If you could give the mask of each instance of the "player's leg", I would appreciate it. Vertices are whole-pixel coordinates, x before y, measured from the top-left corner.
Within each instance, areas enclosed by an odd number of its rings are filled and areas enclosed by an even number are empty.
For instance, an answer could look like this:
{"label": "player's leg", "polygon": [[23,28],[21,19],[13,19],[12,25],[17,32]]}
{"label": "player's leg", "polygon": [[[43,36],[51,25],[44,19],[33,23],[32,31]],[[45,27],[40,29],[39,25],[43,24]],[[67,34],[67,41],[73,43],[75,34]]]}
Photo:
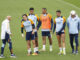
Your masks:
{"label": "player's leg", "polygon": [[61,39],[63,43],[62,42],[63,48],[63,54],[65,55],[66,54],[65,47],[65,33],[62,33],[61,35]]}
{"label": "player's leg", "polygon": [[78,34],[75,34],[75,38],[76,48],[76,54],[78,54],[78,45],[79,47],[78,40]]}
{"label": "player's leg", "polygon": [[35,52],[31,55],[38,55],[38,53],[36,51],[36,47],[35,40],[32,40],[34,51]]}
{"label": "player's leg", "polygon": [[61,42],[61,38],[60,34],[57,34],[56,32],[58,43],[58,44],[60,52],[57,54],[62,54],[62,49]]}
{"label": "player's leg", "polygon": [[36,48],[36,52],[39,53],[38,50],[38,35],[36,31],[35,33],[35,40]]}
{"label": "player's leg", "polygon": [[32,54],[31,47],[31,32],[26,32],[26,38],[27,44],[28,54],[26,55],[30,56]]}
{"label": "player's leg", "polygon": [[13,54],[12,44],[11,39],[8,39],[9,49],[11,54]]}
{"label": "player's leg", "polygon": [[3,56],[4,52],[4,49],[6,44],[6,40],[4,40],[6,39],[2,40],[1,52],[1,54],[0,58],[4,58],[4,54]]}
{"label": "player's leg", "polygon": [[46,33],[48,34],[48,36],[50,47],[50,51],[54,50],[52,48],[52,38],[50,32]]}
{"label": "player's leg", "polygon": [[27,44],[28,54],[26,55],[30,56],[32,54],[31,47],[31,40],[27,40]]}
{"label": "player's leg", "polygon": [[68,35],[70,36],[70,44],[72,49],[72,53],[75,53],[74,48],[73,42],[74,38],[74,35],[72,34]]}
{"label": "player's leg", "polygon": [[42,36],[43,47],[42,50],[43,51],[47,50],[46,49],[46,36]]}
{"label": "player's leg", "polygon": [[9,45],[9,48],[11,55],[10,57],[15,58],[17,57],[13,54],[12,44],[11,39],[8,39],[7,41]]}
{"label": "player's leg", "polygon": [[32,55],[37,55],[39,54],[35,51],[37,51],[35,42],[35,38],[34,34],[31,34],[31,39],[33,44],[34,52]]}
{"label": "player's leg", "polygon": [[41,50],[42,51],[46,51],[46,34],[43,30],[42,32],[42,40],[43,46]]}
{"label": "player's leg", "polygon": [[8,42],[9,46],[9,48],[11,55],[10,57],[15,58],[17,57],[13,54],[12,43],[10,37],[10,36],[7,32],[6,34],[6,41]]}

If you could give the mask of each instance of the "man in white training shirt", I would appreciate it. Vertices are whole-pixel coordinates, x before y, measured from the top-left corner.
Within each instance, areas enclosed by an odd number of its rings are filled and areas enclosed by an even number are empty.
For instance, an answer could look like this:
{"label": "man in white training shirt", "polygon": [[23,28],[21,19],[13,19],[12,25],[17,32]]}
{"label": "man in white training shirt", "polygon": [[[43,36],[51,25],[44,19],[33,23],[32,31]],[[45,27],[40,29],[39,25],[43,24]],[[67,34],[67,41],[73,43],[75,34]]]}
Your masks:
{"label": "man in white training shirt", "polygon": [[[69,29],[70,42],[70,43],[72,50],[73,55],[74,53],[78,54],[78,45],[79,47],[78,41],[78,37],[80,24],[80,20],[78,16],[74,10],[73,9],[70,13],[70,15],[67,20],[67,25]],[[75,52],[74,47],[73,43],[75,37],[76,50]]]}
{"label": "man in white training shirt", "polygon": [[1,29],[1,40],[2,40],[1,53],[0,58],[4,58],[4,57],[3,53],[4,55],[4,50],[6,43],[6,41],[9,45],[9,48],[11,55],[10,57],[15,58],[15,55],[13,53],[12,44],[10,36],[11,35],[10,26],[11,16],[7,16],[5,20],[2,22]]}

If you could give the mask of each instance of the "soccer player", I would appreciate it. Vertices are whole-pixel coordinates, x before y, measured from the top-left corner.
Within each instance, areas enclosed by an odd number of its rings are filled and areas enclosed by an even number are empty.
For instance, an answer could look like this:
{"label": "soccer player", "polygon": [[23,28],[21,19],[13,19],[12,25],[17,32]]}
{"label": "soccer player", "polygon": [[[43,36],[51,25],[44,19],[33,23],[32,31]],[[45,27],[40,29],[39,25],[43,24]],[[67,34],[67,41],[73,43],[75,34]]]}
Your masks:
{"label": "soccer player", "polygon": [[41,27],[42,33],[42,37],[43,43],[43,47],[41,51],[46,51],[46,47],[45,49],[46,45],[46,37],[48,36],[50,47],[50,51],[52,51],[52,38],[50,33],[52,30],[53,24],[53,20],[50,14],[48,12],[47,14],[47,9],[46,8],[42,8],[42,14],[41,14],[39,23],[37,27],[38,30],[41,25],[42,29]]}
{"label": "soccer player", "polygon": [[4,49],[7,41],[8,45],[9,43],[9,48],[11,55],[10,57],[15,58],[15,55],[13,53],[12,44],[10,36],[11,36],[10,26],[11,16],[7,16],[7,18],[2,22],[1,31],[1,40],[2,40],[1,53],[0,58],[5,58],[3,54],[4,54]]}
{"label": "soccer player", "polygon": [[33,55],[39,55],[36,53],[36,49],[35,46],[36,48],[35,44],[34,33],[35,26],[34,23],[30,18],[29,20],[26,14],[22,14],[24,15],[22,16],[24,21],[21,22],[21,29],[22,37],[24,37],[23,30],[24,28],[26,32],[26,40],[27,42],[28,54],[26,55],[30,56],[32,52],[31,49],[31,40],[32,40],[34,51]]}
{"label": "soccer player", "polygon": [[[72,53],[75,54],[75,53],[78,54],[78,44],[79,46],[78,41],[78,37],[80,24],[80,20],[78,16],[74,10],[72,10],[70,14],[70,15],[67,20],[67,24],[69,31],[70,43],[72,49]],[[75,37],[76,48],[76,52],[74,49],[74,47],[73,43]]]}
{"label": "soccer player", "polygon": [[[59,10],[57,10],[56,13],[57,16],[54,21],[54,26],[53,33],[54,33],[56,29],[56,34],[57,38],[60,51],[58,54],[61,55],[62,54],[66,55],[65,46],[65,30],[66,20],[64,16],[61,16],[61,11]],[[62,40],[62,44],[61,46],[61,42]]]}
{"label": "soccer player", "polygon": [[35,52],[39,53],[38,50],[38,36],[37,29],[36,29],[38,21],[39,21],[39,17],[34,13],[34,8],[30,8],[29,10],[30,12],[28,15],[28,19],[29,19],[33,20],[35,27],[35,32],[34,30],[35,34],[34,32],[35,38],[36,49],[37,51]]}

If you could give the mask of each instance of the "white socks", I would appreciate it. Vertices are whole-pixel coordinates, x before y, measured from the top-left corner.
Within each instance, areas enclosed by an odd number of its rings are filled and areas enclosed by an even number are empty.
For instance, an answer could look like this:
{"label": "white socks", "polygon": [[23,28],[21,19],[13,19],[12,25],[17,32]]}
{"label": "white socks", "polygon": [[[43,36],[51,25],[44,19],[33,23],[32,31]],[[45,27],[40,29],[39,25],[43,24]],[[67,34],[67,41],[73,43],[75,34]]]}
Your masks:
{"label": "white socks", "polygon": [[52,45],[50,45],[50,49],[52,49]]}
{"label": "white socks", "polygon": [[34,54],[37,50],[36,47],[35,49],[34,47]]}
{"label": "white socks", "polygon": [[[34,50],[34,54],[37,50],[38,52],[38,47],[35,47]],[[31,48],[29,48],[28,51],[29,55],[31,52]]]}
{"label": "white socks", "polygon": [[60,48],[60,53],[64,52],[62,53],[65,54],[66,54],[65,48],[61,48],[60,46],[59,50]]}
{"label": "white socks", "polygon": [[31,48],[28,49],[28,54],[32,53],[31,52]]}
{"label": "white socks", "polygon": [[42,49],[45,50],[45,46],[44,44]]}
{"label": "white socks", "polygon": [[50,51],[52,51],[52,45],[50,45]]}
{"label": "white socks", "polygon": [[59,48],[60,52],[62,52],[62,48],[61,47]]}
{"label": "white socks", "polygon": [[65,48],[63,48],[63,53],[66,54]]}
{"label": "white socks", "polygon": [[38,47],[36,47],[36,51],[38,51]]}
{"label": "white socks", "polygon": [[[44,44],[42,49],[45,50],[46,50],[46,46]],[[52,45],[50,45],[50,51],[52,51]]]}

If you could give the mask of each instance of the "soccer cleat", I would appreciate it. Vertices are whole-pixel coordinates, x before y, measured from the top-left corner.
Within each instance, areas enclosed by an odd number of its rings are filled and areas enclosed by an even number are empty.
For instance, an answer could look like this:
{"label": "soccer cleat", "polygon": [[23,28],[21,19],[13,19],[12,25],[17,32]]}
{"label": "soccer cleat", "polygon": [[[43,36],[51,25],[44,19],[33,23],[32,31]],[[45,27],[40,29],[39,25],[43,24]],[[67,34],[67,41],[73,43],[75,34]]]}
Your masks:
{"label": "soccer cleat", "polygon": [[36,53],[31,54],[34,56],[39,55]]}
{"label": "soccer cleat", "polygon": [[16,58],[17,57],[13,54],[12,53],[10,57],[12,58]]}
{"label": "soccer cleat", "polygon": [[30,56],[32,54],[27,54],[27,56]]}
{"label": "soccer cleat", "polygon": [[66,52],[63,52],[63,55],[66,55]]}
{"label": "soccer cleat", "polygon": [[72,50],[72,54],[75,54],[75,52],[76,51]]}
{"label": "soccer cleat", "polygon": [[47,51],[44,49],[39,50],[42,52],[43,52]]}
{"label": "soccer cleat", "polygon": [[38,51],[35,52],[38,54],[40,54],[40,52]]}
{"label": "soccer cleat", "polygon": [[5,58],[2,54],[0,57],[1,58]]}
{"label": "soccer cleat", "polygon": [[29,56],[33,53],[31,52],[26,55]]}
{"label": "soccer cleat", "polygon": [[78,52],[78,51],[76,51],[75,53],[77,56]]}
{"label": "soccer cleat", "polygon": [[59,52],[58,55],[64,54],[63,53],[63,52]]}

